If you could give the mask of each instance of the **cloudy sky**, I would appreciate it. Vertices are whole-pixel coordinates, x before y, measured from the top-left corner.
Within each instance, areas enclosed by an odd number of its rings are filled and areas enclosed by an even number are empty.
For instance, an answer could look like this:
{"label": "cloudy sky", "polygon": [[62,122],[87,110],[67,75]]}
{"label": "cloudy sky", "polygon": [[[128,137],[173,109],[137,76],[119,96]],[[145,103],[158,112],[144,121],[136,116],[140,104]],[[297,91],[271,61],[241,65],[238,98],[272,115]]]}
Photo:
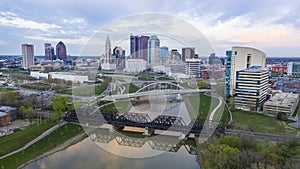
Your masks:
{"label": "cloudy sky", "polygon": [[[44,42],[51,42],[53,46],[60,41],[65,42],[69,55],[79,55],[86,44],[95,34],[98,30],[112,23],[115,23],[122,18],[141,13],[148,12],[166,14],[177,17],[191,24],[201,32],[211,43],[214,48],[217,55],[224,55],[226,49],[230,49],[233,46],[249,46],[257,48],[263,51],[269,56],[300,56],[300,0],[294,0],[287,1],[277,0],[254,0],[250,1],[242,0],[229,0],[199,1],[151,0],[147,1],[133,0],[120,1],[110,0],[50,0],[22,0],[0,0],[0,55],[14,54],[21,55],[21,43],[31,43],[35,45],[35,55],[43,55],[44,46]],[[139,22],[128,23],[129,21],[123,24],[131,24]],[[136,30],[132,30],[133,35]],[[147,23],[151,24],[151,20]]]}

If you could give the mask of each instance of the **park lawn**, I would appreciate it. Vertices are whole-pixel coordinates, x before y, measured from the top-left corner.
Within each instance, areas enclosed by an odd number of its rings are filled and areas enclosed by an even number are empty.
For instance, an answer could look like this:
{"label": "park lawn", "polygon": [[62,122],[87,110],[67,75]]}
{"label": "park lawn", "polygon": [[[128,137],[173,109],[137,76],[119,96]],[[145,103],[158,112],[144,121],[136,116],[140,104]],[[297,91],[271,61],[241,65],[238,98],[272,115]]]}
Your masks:
{"label": "park lawn", "polygon": [[284,134],[292,136],[296,136],[297,130],[288,126],[287,126],[286,122],[280,121],[274,117],[271,117],[253,112],[246,112],[234,110],[233,112],[232,110],[233,119],[233,123],[231,127],[231,128],[243,130],[248,130],[256,132],[260,132],[274,134]]}
{"label": "park lawn", "polygon": [[108,82],[103,82],[102,84],[90,85],[83,84],[79,86],[75,89],[74,90],[70,89],[65,90],[57,92],[58,93],[62,94],[66,94],[78,96],[97,96],[101,94],[106,90],[108,86]]}
{"label": "park lawn", "polygon": [[114,104],[110,104],[99,109],[102,111],[110,111],[117,112],[123,114],[123,113],[127,113],[131,107],[132,104],[128,101],[120,101],[116,102],[112,103]]}
{"label": "park lawn", "polygon": [[175,80],[173,78],[169,77],[159,77],[157,78],[156,79],[156,80],[163,81]]}
{"label": "park lawn", "polygon": [[84,132],[81,126],[79,125],[69,123],[60,127],[51,133],[47,136],[37,142],[26,149],[20,152],[0,160],[0,167],[7,169],[13,169],[31,160],[35,159],[40,156],[49,151],[64,143],[68,140],[80,134],[84,133]]}
{"label": "park lawn", "polygon": [[44,132],[54,126],[56,123],[50,121],[43,124],[38,124],[40,125],[34,124],[26,128],[25,129],[4,137],[0,137],[0,156],[2,156],[13,151],[18,149],[24,146],[29,142],[39,136]]}
{"label": "park lawn", "polygon": [[205,95],[201,94],[201,95],[188,96],[184,96],[184,98],[183,98],[191,117],[197,116],[197,119],[205,120],[210,112],[218,105],[218,99]]}
{"label": "park lawn", "polygon": [[8,88],[0,87],[0,92],[4,92],[13,91],[16,89]]}
{"label": "park lawn", "polygon": [[24,84],[22,85],[21,86],[21,87],[31,89],[37,90],[46,91],[51,89],[51,85],[49,84]]}

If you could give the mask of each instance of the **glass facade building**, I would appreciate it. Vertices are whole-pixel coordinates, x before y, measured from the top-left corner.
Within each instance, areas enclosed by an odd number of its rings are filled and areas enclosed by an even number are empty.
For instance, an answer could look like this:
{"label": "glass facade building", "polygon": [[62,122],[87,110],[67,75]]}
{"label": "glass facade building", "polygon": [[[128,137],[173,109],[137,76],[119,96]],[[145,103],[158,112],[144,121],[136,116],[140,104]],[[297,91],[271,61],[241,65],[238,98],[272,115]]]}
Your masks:
{"label": "glass facade building", "polygon": [[232,51],[230,50],[228,51],[226,51],[226,67],[225,82],[225,94],[228,98],[230,95],[230,83],[231,67],[231,61]]}

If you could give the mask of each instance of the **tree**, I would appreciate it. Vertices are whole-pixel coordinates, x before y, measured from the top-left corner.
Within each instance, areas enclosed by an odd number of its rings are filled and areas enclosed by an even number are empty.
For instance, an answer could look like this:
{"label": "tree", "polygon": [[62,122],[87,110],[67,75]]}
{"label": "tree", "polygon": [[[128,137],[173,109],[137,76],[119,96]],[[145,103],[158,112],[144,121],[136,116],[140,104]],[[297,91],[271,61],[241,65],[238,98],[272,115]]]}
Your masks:
{"label": "tree", "polygon": [[52,118],[53,121],[58,121],[61,117],[63,112],[67,110],[68,106],[67,104],[69,101],[68,97],[62,96],[56,96],[58,97],[54,98],[52,107],[54,111],[51,118]]}
{"label": "tree", "polygon": [[200,80],[198,85],[199,85],[200,88],[207,88],[208,86],[207,82],[204,80]]}
{"label": "tree", "polygon": [[29,120],[31,125],[32,125],[32,120],[34,119],[34,115],[35,113],[33,108],[31,107],[30,107],[25,111],[26,115],[26,116]]}
{"label": "tree", "polygon": [[239,149],[231,147],[225,144],[213,144],[213,143],[208,145],[205,151],[205,155],[204,168],[215,169],[229,169],[236,168],[236,164],[234,160],[234,157],[240,152]]}
{"label": "tree", "polygon": [[287,121],[287,118],[286,113],[282,112],[279,112],[277,115],[277,119],[283,121]]}
{"label": "tree", "polygon": [[25,119],[26,113],[26,108],[24,106],[20,106],[19,111],[20,116],[24,117],[22,118]]}
{"label": "tree", "polygon": [[221,144],[225,144],[229,146],[234,148],[241,149],[241,139],[238,138],[233,136],[221,136],[219,140]]}

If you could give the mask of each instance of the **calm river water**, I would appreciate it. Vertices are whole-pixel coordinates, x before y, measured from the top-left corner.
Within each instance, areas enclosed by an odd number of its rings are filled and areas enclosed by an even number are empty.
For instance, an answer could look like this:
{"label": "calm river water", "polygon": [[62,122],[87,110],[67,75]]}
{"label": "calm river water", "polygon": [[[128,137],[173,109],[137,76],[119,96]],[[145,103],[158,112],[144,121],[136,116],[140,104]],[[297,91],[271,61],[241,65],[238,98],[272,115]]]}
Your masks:
{"label": "calm river water", "polygon": [[[181,140],[176,136],[171,134],[162,136],[143,137],[142,133],[125,131],[119,132],[112,132],[108,129],[97,129],[88,134],[91,136],[82,141],[66,149],[47,156],[35,161],[24,167],[26,169],[170,169],[199,169],[200,167],[197,161],[196,146],[194,139]],[[154,102],[148,110],[151,120],[155,117],[157,112],[164,112],[161,114],[171,115],[175,112],[188,124],[190,119],[184,102],[170,103],[166,103],[165,106],[159,106],[159,103]],[[133,107],[129,112],[142,112],[141,107]],[[138,158],[131,158],[133,157],[140,157]]]}

